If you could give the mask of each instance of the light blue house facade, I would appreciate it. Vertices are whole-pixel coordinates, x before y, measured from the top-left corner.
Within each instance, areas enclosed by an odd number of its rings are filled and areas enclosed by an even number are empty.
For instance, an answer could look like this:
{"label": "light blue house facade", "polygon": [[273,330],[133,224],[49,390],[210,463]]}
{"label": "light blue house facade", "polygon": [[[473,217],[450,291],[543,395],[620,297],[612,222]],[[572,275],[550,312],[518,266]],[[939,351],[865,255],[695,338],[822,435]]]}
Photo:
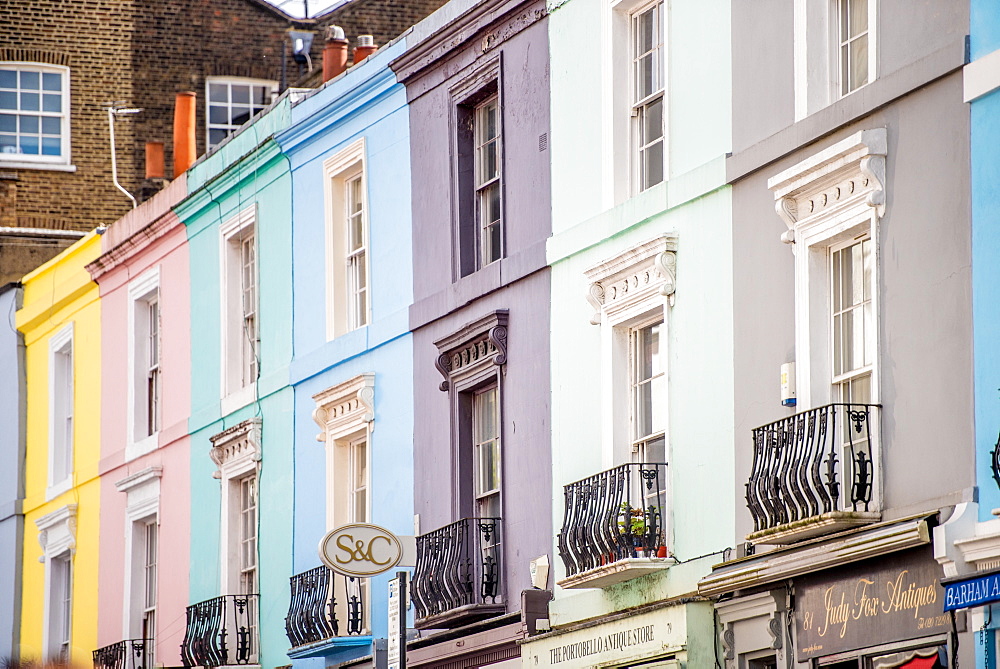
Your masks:
{"label": "light blue house facade", "polygon": [[186,665],[254,664],[273,667],[288,664],[283,620],[288,607],[293,517],[293,401],[288,379],[292,349],[291,176],[274,134],[287,127],[291,118],[290,94],[283,95],[262,115],[188,171],[189,196],[175,208],[188,230],[191,274],[191,493],[190,590],[183,658]]}
{"label": "light blue house facade", "polygon": [[0,328],[0,424],[3,428],[0,432],[0,602],[5,602],[0,608],[0,658],[17,656],[17,641],[20,636],[19,616],[20,612],[21,557],[23,553],[23,521],[22,502],[24,495],[24,482],[23,478],[25,445],[24,434],[24,349],[22,337],[13,324],[13,314],[21,305],[21,288],[19,284],[8,284],[0,288],[0,314],[4,315]]}
{"label": "light blue house facade", "polygon": [[387,64],[405,50],[405,35],[293,106],[291,125],[276,137],[290,164],[292,188],[293,342],[290,382],[294,391],[294,462],[295,474],[291,593],[286,629],[288,654],[295,666],[327,666],[374,653],[371,640],[387,636],[387,582],[394,571],[367,579],[349,579],[320,566],[317,545],[328,530],[349,523],[372,523],[401,536],[414,534],[412,465],[413,415],[412,343],[408,328],[408,308],[412,301],[409,127],[405,90]]}

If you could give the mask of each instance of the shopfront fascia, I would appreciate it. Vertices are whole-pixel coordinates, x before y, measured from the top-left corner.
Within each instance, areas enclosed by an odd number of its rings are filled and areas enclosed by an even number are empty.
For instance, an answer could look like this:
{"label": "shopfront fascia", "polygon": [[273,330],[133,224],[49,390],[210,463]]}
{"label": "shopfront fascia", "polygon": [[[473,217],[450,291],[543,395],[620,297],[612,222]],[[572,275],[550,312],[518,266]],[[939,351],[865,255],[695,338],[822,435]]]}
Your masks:
{"label": "shopfront fascia", "polygon": [[[551,667],[557,669],[610,668],[623,668],[641,665],[643,669],[679,669],[684,666],[700,666],[690,652],[688,641],[689,633],[694,633],[704,642],[711,634],[711,604],[705,601],[664,606],[634,614],[619,614],[571,628],[533,637],[521,644],[522,669],[538,669]],[[702,660],[712,661],[710,652]]]}
{"label": "shopfront fascia", "polygon": [[700,592],[718,597],[716,605],[720,628],[720,651],[727,669],[777,669],[833,667],[840,669],[931,669],[950,666],[956,632],[965,630],[964,617],[954,618],[944,611],[945,592],[940,583],[943,574],[930,546],[930,532],[926,519],[916,518],[901,522],[887,523],[830,538],[718,565],[700,584]]}

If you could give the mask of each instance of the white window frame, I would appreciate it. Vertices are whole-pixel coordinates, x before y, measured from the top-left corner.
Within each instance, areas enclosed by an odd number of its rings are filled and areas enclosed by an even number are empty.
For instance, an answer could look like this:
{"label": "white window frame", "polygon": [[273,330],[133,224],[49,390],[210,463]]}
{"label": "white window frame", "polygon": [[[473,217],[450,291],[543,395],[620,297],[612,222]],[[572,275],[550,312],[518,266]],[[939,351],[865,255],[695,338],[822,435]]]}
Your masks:
{"label": "white window frame", "polygon": [[837,97],[845,97],[867,85],[874,79],[876,57],[873,38],[876,32],[875,27],[877,0],[864,0],[866,4],[865,9],[867,21],[867,28],[863,34],[868,46],[867,57],[867,79],[855,87],[845,91],[845,72],[842,66],[842,48],[850,43],[861,39],[861,34],[853,37],[848,36],[845,40],[845,27],[842,21],[842,9],[846,3],[848,9],[851,0],[833,0],[834,19],[831,23],[836,31],[835,48],[834,54],[837,77]]}
{"label": "white window frame", "polygon": [[[364,373],[314,395],[315,408],[312,415],[314,422],[321,428],[316,440],[325,444],[326,466],[326,526],[328,530],[350,523],[359,522],[364,523],[371,522],[373,513],[371,477],[372,450],[375,413],[374,404],[374,373]],[[365,444],[365,466],[366,518],[358,519],[355,512],[356,447],[360,442]],[[360,579],[361,596],[365,603],[362,624],[365,632],[370,631],[371,600],[368,579]],[[339,618],[346,621],[348,594],[345,578],[337,578],[335,582],[335,596],[342,613]]]}
{"label": "white window frame", "polygon": [[[663,147],[662,183],[669,178],[669,42],[669,4],[664,0],[612,0],[602,14],[602,52],[608,55],[602,61],[603,90],[610,92],[601,98],[602,124],[606,131],[602,134],[602,199],[607,207],[618,204],[642,192],[639,167],[638,132],[639,120],[638,107],[659,97],[662,101]],[[660,37],[659,56],[656,61],[660,69],[662,88],[640,101],[635,99],[635,66],[633,18],[660,4]]]}
{"label": "white window frame", "polygon": [[[473,133],[472,131],[474,174],[474,207],[476,223],[476,270],[480,269],[504,257],[503,147],[503,131],[502,110],[499,91],[475,105],[472,111]],[[495,221],[486,220],[484,203],[489,197],[489,193],[494,187],[497,191],[499,216]],[[495,175],[485,175],[483,171],[483,156],[491,142],[494,146],[496,165]],[[495,108],[496,118],[496,134],[492,137],[485,137],[485,118],[486,110],[491,107]],[[489,240],[488,229],[498,227],[498,248],[494,250]]]}
{"label": "white window frame", "polygon": [[149,332],[148,317],[149,305],[155,301],[159,306],[159,319],[162,324],[162,303],[160,299],[160,274],[157,266],[142,274],[130,283],[128,289],[129,304],[128,323],[128,403],[127,422],[128,438],[126,442],[125,460],[129,461],[155,450],[158,445],[158,435],[162,425],[162,358],[162,325],[160,329],[159,363],[158,367],[160,395],[157,408],[158,414],[157,429],[147,435],[145,427],[149,422],[148,410],[149,404],[147,395],[149,366]]}
{"label": "white window frame", "polygon": [[[659,354],[663,360],[669,360],[669,315],[675,289],[676,241],[673,237],[659,237],[626,249],[618,255],[588,269],[585,274],[590,283],[588,299],[596,311],[590,323],[601,326],[602,414],[602,464],[605,469],[633,460],[634,444],[632,374],[632,334],[635,329],[661,322]],[[665,442],[664,451],[670,460],[669,414],[663,429]],[[662,401],[669,406],[669,385],[665,384]]]}
{"label": "white window frame", "polygon": [[[638,194],[666,180],[667,153],[666,118],[667,107],[666,90],[666,1],[656,0],[641,5],[628,13],[629,29],[629,41],[628,45],[630,61],[629,69],[631,136],[630,146],[632,185],[632,194]],[[635,49],[637,36],[635,29],[638,17],[651,11],[658,12],[658,43],[653,46],[651,59],[655,69],[659,70],[660,86],[654,91],[640,98],[637,88],[637,64],[642,54],[637,54]],[[659,101],[661,109],[661,135],[658,141],[661,145],[661,180],[644,185],[646,178],[643,163],[643,153],[656,144],[657,140],[644,145],[642,138],[648,108]]]}
{"label": "white window frame", "polygon": [[211,118],[211,110],[213,106],[219,106],[224,103],[213,102],[211,95],[213,85],[225,85],[227,89],[227,102],[223,104],[227,109],[227,117],[231,122],[232,94],[232,86],[249,86],[252,100],[253,87],[262,87],[267,89],[268,99],[263,105],[250,102],[245,106],[249,109],[251,119],[270,105],[277,94],[278,82],[270,80],[242,77],[210,76],[205,79],[205,145],[208,151],[215,149],[225,138],[213,143],[211,139],[212,130],[222,130],[226,132],[226,138],[242,126],[231,123],[212,123]]}
{"label": "white window frame", "polygon": [[794,119],[798,121],[859,90],[878,78],[878,28],[879,0],[868,0],[868,78],[865,84],[846,93],[841,93],[840,33],[840,0],[793,0],[793,49]]}
{"label": "white window frame", "polygon": [[[50,501],[71,488],[74,475],[76,416],[74,323],[70,322],[49,339],[49,422],[48,483],[45,500]],[[58,378],[61,373],[57,366],[62,355],[68,355],[69,361],[68,378]],[[62,477],[56,478],[60,473],[56,466],[57,458],[66,461],[68,469]],[[67,415],[59,414],[62,402],[68,404]],[[69,421],[69,428],[65,425],[56,425],[59,418],[64,422]],[[63,393],[59,393],[59,386],[63,386]]]}
{"label": "white window frame", "polygon": [[[473,472],[474,480],[473,490],[475,502],[476,517],[487,518],[501,518],[502,465],[502,409],[500,399],[499,383],[492,383],[487,386],[470,392],[471,398],[471,431]],[[487,441],[479,442],[479,436],[482,418],[481,406],[482,398],[487,393],[494,393],[494,409],[492,417],[492,432],[496,435]],[[481,489],[482,478],[484,473],[482,467],[482,454],[484,448],[491,448],[493,452],[492,458],[495,470],[494,487],[488,490]],[[496,512],[486,513],[484,508],[494,507]]]}
{"label": "white window frame", "polygon": [[[122,639],[142,639],[144,608],[146,540],[145,527],[151,523],[159,526],[160,501],[162,468],[158,466],[151,466],[138,471],[116,482],[115,488],[126,495],[125,516],[125,546],[126,568],[124,573]],[[154,659],[155,645],[146,650],[149,657]]]}
{"label": "white window frame", "polygon": [[[326,317],[326,333],[328,341],[371,323],[371,288],[368,180],[366,165],[365,139],[361,137],[325,161],[323,166],[325,215]],[[351,253],[349,247],[349,233],[350,221],[348,209],[350,199],[348,193],[350,182],[359,177],[362,181],[361,221],[363,230],[363,238],[365,298],[363,308],[359,310],[357,285],[352,277]]]}
{"label": "white window frame", "polygon": [[16,110],[0,110],[0,113],[11,113],[16,116],[27,115],[60,118],[60,131],[61,151],[58,156],[14,153],[0,153],[0,164],[4,167],[32,168],[43,169],[69,165],[71,156],[70,91],[70,68],[63,66],[25,61],[0,61],[0,68],[15,69],[19,72],[24,71],[32,71],[40,74],[57,73],[61,75],[61,85],[60,91],[62,107],[59,112],[35,112]]}
{"label": "white window frame", "polygon": [[[44,591],[43,638],[44,660],[55,661],[59,659],[65,636],[69,641],[69,653],[72,654],[72,620],[73,560],[76,544],[76,528],[77,504],[67,504],[39,518],[35,522],[39,533],[38,538],[42,551],[42,560],[44,564]],[[68,561],[69,577],[68,589],[63,588],[59,582],[58,563],[63,560]],[[69,596],[68,607],[64,598],[68,591]],[[54,618],[66,619],[64,625]]]}
{"label": "white window frame", "polygon": [[635,462],[659,462],[659,459],[650,459],[646,457],[646,444],[659,438],[666,440],[666,426],[659,430],[655,430],[645,435],[638,434],[638,414],[639,386],[648,383],[653,389],[650,394],[655,397],[655,384],[658,379],[663,379],[662,396],[657,399],[666,404],[666,390],[665,347],[659,354],[663,368],[648,379],[638,379],[638,347],[640,334],[647,328],[660,325],[659,342],[661,346],[666,344],[666,330],[665,323],[659,310],[654,308],[652,317],[635,323],[628,328],[628,384],[630,401],[629,412],[630,434],[630,449]]}
{"label": "white window frame", "polygon": [[[880,370],[881,364],[879,287],[880,279],[879,221],[885,213],[887,134],[885,127],[861,131],[820,151],[769,179],[768,186],[775,198],[777,212],[789,229],[780,239],[793,247],[795,278],[795,349],[797,408],[802,411],[841,401],[835,389],[832,348],[833,334],[831,268],[831,250],[864,238],[871,239],[872,283],[871,289],[873,346],[871,368],[870,403],[879,404],[881,396]],[[881,448],[873,448],[874,473],[872,502],[874,509],[881,509]],[[874,439],[878,438],[878,423],[871,428]]]}
{"label": "white window frame", "polygon": [[[259,374],[260,352],[259,238],[256,222],[256,205],[251,205],[223,224],[220,228],[221,239],[220,252],[222,308],[221,348],[222,372],[222,414],[228,414],[248,404],[255,398],[256,380],[253,373]],[[248,340],[245,325],[247,314],[244,310],[244,276],[242,243],[249,238],[253,240],[254,258],[253,276],[255,295],[253,341]],[[255,356],[255,364],[250,364],[249,355]]]}

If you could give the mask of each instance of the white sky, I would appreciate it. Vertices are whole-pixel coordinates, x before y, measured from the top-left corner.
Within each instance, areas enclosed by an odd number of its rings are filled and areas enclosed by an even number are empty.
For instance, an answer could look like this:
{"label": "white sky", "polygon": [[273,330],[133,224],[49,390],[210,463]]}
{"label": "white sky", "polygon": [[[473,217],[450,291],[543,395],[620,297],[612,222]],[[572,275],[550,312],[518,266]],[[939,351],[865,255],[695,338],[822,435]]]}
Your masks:
{"label": "white sky", "polygon": [[266,0],[291,16],[300,17],[305,17],[308,9],[308,16],[312,17],[334,6],[346,3],[350,0]]}

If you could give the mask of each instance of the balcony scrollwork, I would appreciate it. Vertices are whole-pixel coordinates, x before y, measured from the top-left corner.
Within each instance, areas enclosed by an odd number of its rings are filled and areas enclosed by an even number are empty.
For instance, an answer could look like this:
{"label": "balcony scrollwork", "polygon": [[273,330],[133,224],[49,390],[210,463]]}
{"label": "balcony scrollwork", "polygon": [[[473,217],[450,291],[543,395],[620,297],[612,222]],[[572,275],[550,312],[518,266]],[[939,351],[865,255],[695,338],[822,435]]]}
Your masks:
{"label": "balcony scrollwork", "polygon": [[120,641],[92,651],[94,669],[153,669],[153,639],[132,639]]}
{"label": "balcony scrollwork", "polygon": [[754,429],[751,474],[746,485],[746,501],[754,522],[754,532],[747,538],[754,543],[784,544],[825,533],[874,522],[880,519],[880,510],[876,494],[879,477],[877,453],[879,405],[837,403],[814,408]]}
{"label": "balcony scrollwork", "polygon": [[188,606],[186,613],[186,629],[181,648],[183,666],[218,667],[222,666],[259,664],[258,611],[258,594],[242,595],[225,595]]}
{"label": "balcony scrollwork", "polygon": [[416,538],[417,561],[412,584],[412,597],[416,610],[416,624],[418,628],[449,627],[478,618],[483,618],[504,610],[502,581],[501,540],[502,524],[500,518],[466,518]]}
{"label": "balcony scrollwork", "polygon": [[[364,633],[365,602],[363,585],[360,578],[348,577],[336,574],[326,566],[320,566],[290,577],[291,598],[286,623],[286,634],[293,648],[341,636],[341,629],[348,635],[360,635]],[[340,621],[346,623],[343,629]]]}
{"label": "balcony scrollwork", "polygon": [[666,558],[668,554],[666,542],[667,465],[663,463],[632,463],[619,466],[564,486],[564,520],[557,540],[558,549],[566,570],[566,579],[560,582],[561,587],[598,587],[633,578],[652,569],[663,569],[663,564],[622,563],[627,560]]}

